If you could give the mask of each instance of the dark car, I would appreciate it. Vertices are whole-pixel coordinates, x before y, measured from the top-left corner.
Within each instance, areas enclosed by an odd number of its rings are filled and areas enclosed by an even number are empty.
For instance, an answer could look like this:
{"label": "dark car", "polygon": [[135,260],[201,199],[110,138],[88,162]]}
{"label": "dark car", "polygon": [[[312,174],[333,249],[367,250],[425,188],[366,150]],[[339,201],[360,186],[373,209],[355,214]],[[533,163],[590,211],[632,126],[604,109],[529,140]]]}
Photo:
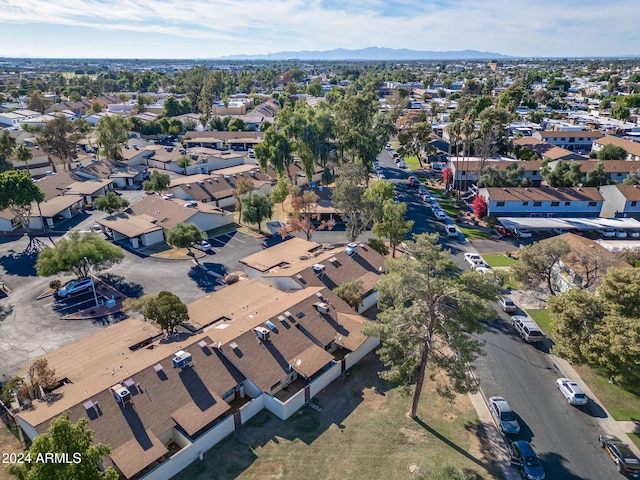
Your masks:
{"label": "dark car", "polygon": [[616,464],[618,471],[629,478],[640,478],[640,460],[631,449],[628,444],[622,442],[617,436],[603,434],[599,436],[599,442],[602,447]]}
{"label": "dark car", "polygon": [[525,478],[529,480],[543,480],[545,477],[545,473],[537,456],[528,442],[523,440],[518,440],[510,443],[511,464],[516,467],[522,470]]}

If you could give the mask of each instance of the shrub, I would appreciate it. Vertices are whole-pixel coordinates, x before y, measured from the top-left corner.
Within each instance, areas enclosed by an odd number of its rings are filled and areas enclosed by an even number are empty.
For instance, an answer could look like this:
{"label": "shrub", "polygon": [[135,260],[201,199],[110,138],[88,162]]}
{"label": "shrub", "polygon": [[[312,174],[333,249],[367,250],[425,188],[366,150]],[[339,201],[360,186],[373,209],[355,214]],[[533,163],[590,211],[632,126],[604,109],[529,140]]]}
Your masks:
{"label": "shrub", "polygon": [[508,256],[506,257],[510,258],[512,257],[512,253],[510,251],[506,251],[505,256]]}
{"label": "shrub", "polygon": [[57,291],[58,290],[62,287],[62,284],[60,280],[56,279],[54,280],[53,280],[49,283],[49,287]]}
{"label": "shrub", "polygon": [[487,228],[492,229],[496,226],[497,222],[497,220],[495,217],[487,216],[489,217],[484,217],[484,222],[487,227]]}
{"label": "shrub", "polygon": [[388,248],[386,245],[383,240],[377,238],[373,238],[367,241],[367,245],[373,249],[374,250],[383,255],[387,255],[389,252]]}

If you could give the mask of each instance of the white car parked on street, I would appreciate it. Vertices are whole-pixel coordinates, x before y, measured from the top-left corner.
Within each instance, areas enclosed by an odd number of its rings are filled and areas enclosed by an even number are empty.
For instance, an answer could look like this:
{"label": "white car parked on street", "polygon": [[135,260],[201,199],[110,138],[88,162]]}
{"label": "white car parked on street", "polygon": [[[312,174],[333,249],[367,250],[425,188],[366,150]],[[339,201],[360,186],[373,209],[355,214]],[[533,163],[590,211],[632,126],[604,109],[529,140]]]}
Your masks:
{"label": "white car parked on street", "polygon": [[567,400],[571,405],[588,405],[588,398],[580,386],[575,382],[567,378],[560,378],[556,380],[556,382],[558,388],[563,394]]}

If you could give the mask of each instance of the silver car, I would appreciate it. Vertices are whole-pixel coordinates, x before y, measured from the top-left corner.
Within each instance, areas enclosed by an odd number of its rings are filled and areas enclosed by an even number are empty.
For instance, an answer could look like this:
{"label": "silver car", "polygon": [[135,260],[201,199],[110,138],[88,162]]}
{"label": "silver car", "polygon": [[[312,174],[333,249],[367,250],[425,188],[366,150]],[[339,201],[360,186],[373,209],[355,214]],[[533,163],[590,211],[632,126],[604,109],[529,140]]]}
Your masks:
{"label": "silver car", "polygon": [[588,405],[588,398],[580,386],[575,382],[567,378],[560,378],[556,380],[556,382],[558,388],[563,394],[567,400],[571,405]]}
{"label": "silver car", "polygon": [[514,435],[520,433],[520,426],[516,415],[503,397],[495,396],[489,399],[489,406],[491,413],[500,427],[503,433],[510,435]]}

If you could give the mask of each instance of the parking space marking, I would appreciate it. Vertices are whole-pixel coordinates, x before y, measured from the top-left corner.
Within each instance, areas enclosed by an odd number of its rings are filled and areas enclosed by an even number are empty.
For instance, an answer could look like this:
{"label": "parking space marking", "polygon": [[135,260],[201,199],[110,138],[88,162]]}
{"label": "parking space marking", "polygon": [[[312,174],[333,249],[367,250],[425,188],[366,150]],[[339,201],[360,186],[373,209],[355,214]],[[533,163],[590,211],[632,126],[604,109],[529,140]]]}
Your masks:
{"label": "parking space marking", "polygon": [[245,243],[247,242],[241,240],[238,238],[236,238],[236,237],[229,234],[226,234],[224,235],[233,240],[236,240],[244,244]]}
{"label": "parking space marking", "polygon": [[222,246],[218,248],[222,248],[226,246],[234,247],[233,245],[229,245],[229,243],[228,242],[224,242],[220,240],[219,241],[217,237],[211,237],[209,240],[210,242],[213,241],[218,243]]}

